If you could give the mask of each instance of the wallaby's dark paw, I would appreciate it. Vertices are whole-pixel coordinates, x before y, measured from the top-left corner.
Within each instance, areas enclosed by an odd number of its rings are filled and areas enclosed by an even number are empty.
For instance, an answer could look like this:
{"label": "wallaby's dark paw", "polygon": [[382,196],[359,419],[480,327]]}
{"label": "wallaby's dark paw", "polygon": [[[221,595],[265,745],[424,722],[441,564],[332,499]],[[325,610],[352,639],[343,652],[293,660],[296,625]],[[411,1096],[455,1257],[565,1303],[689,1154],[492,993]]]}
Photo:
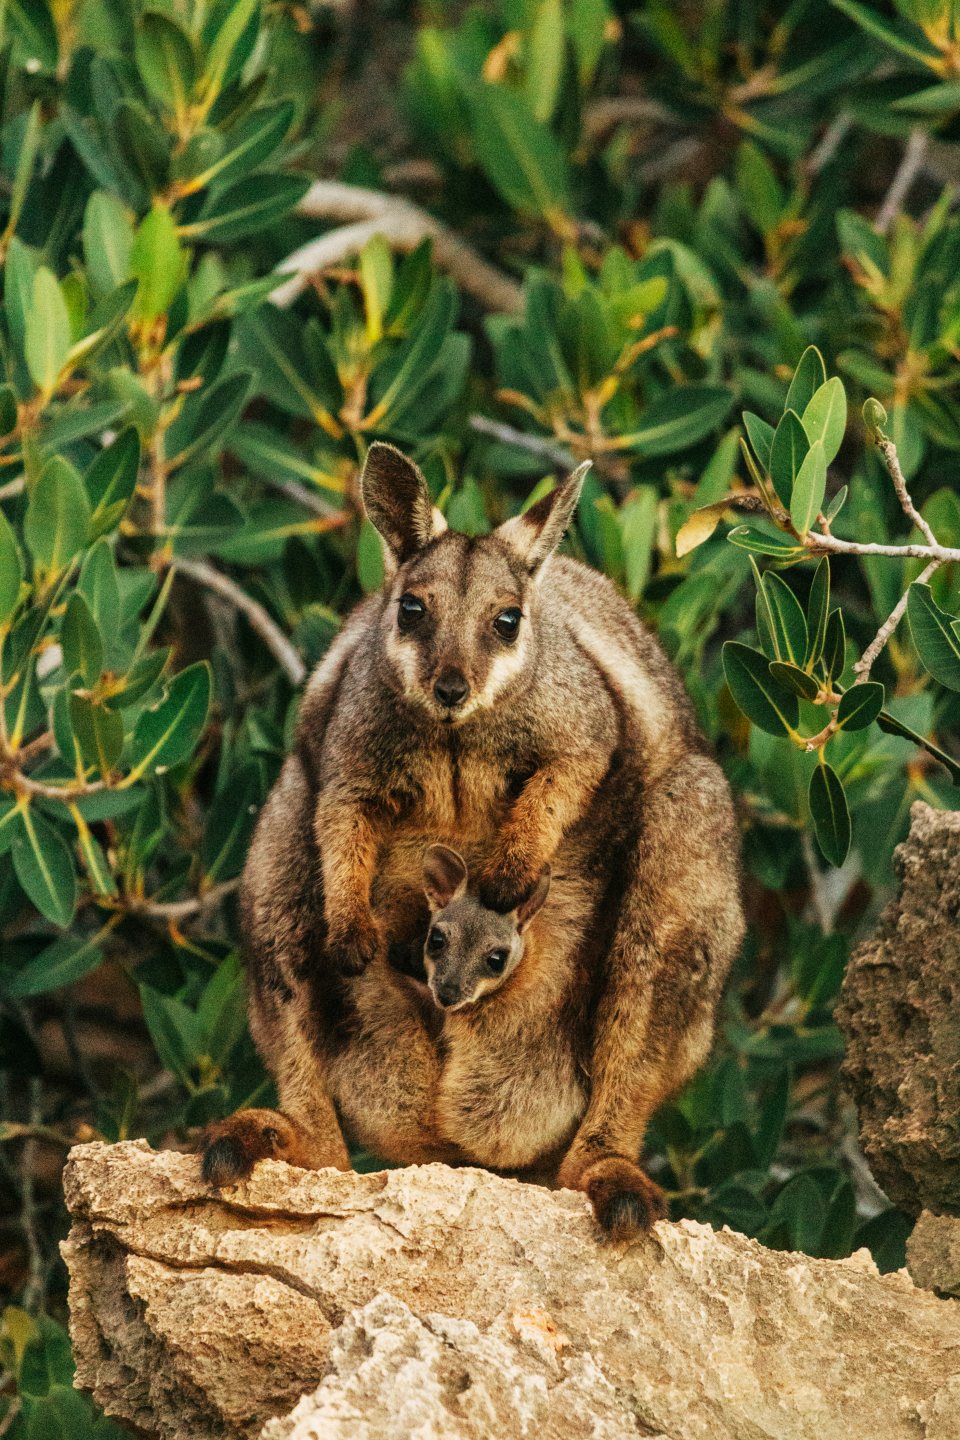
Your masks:
{"label": "wallaby's dark paw", "polygon": [[357,976],[363,973],[381,950],[382,942],[378,931],[372,927],[362,929],[358,928],[341,938],[330,938],[327,947],[327,955],[335,970],[343,976]]}
{"label": "wallaby's dark paw", "polygon": [[667,1216],[668,1208],[664,1192],[639,1167],[619,1157],[608,1157],[595,1163],[584,1172],[580,1183],[591,1201],[596,1219],[612,1240],[621,1241],[633,1238]]}
{"label": "wallaby's dark paw", "polygon": [[249,1178],[256,1163],[262,1159],[280,1159],[292,1164],[303,1164],[297,1132],[287,1119],[276,1111],[252,1109],[240,1112],[207,1128],[203,1140],[202,1179],[216,1188],[235,1185]]}

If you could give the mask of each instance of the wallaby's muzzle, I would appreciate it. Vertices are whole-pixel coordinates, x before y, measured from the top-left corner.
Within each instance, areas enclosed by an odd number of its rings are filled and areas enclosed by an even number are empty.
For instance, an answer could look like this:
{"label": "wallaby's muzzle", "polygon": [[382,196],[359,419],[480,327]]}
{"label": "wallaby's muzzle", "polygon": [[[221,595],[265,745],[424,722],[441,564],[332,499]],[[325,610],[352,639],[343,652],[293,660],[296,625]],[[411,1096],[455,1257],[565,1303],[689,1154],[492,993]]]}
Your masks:
{"label": "wallaby's muzzle", "polygon": [[434,683],[433,688],[434,695],[438,703],[446,708],[455,708],[463,704],[470,692],[470,686],[465,676],[458,670],[451,668],[445,668]]}

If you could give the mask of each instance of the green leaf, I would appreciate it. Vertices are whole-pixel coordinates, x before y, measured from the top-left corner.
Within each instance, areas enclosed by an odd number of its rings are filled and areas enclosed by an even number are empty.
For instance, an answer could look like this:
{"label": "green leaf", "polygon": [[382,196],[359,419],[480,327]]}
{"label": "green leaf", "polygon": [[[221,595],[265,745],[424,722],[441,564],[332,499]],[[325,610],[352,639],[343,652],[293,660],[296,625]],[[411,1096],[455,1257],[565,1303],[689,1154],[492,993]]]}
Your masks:
{"label": "green leaf", "polygon": [[837,713],[837,727],[852,731],[866,728],[877,718],[883,705],[884,697],[884,687],[876,682],[866,681],[853,686],[843,694]]}
{"label": "green leaf", "polygon": [[[106,296],[87,317],[83,336],[71,346],[67,362],[72,366],[89,363],[91,359],[120,335],[137,293],[138,286],[136,280],[129,280]],[[97,426],[90,423],[83,433],[92,433]],[[50,447],[50,438],[48,433],[44,442]],[[94,411],[99,407],[89,406],[87,412]]]}
{"label": "green leaf", "polygon": [[205,727],[211,697],[212,675],[208,662],[199,662],[180,672],[169,684],[165,698],[155,709],[146,711],[139,717],[132,740],[130,778],[137,778],[178,764],[190,755]]}
{"label": "green leaf", "polygon": [[201,237],[209,244],[229,244],[255,231],[261,231],[274,224],[290,212],[304,196],[310,184],[309,177],[283,173],[263,173],[248,177],[210,196],[199,219],[180,227],[180,235],[188,238]]}
{"label": "green leaf", "polygon": [[772,442],[769,461],[769,471],[777,496],[786,508],[790,508],[796,478],[810,447],[806,432],[798,415],[793,410],[787,409],[778,425]]}
{"label": "green leaf", "polygon": [[73,734],[86,761],[98,768],[104,780],[110,776],[117,764],[123,748],[124,730],[122,718],[119,713],[76,693],[71,693],[69,703],[70,722]]}
{"label": "green leaf", "polygon": [[528,42],[528,58],[526,80],[526,96],[536,120],[546,125],[553,116],[559,94],[566,54],[564,6],[561,0],[541,0]]}
{"label": "green leaf", "polygon": [[74,803],[69,807],[77,830],[77,843],[93,894],[112,896],[117,894],[117,887],[108,865],[102,847],[90,831],[85,818]]}
{"label": "green leaf", "polygon": [[8,0],[5,7],[22,49],[23,61],[29,74],[37,71],[47,74],[55,74],[58,64],[59,50],[56,24],[47,0]]}
{"label": "green leaf", "polygon": [[772,1163],[778,1150],[789,1107],[790,1093],[790,1071],[784,1065],[778,1072],[763,1098],[758,1110],[757,1127],[753,1140],[759,1163],[765,1169]]}
{"label": "green leaf", "polygon": [[905,110],[916,114],[929,115],[952,114],[960,110],[960,83],[954,81],[929,86],[912,94],[891,102],[891,109],[896,110]]}
{"label": "green leaf", "polygon": [[89,549],[82,565],[78,582],[78,590],[88,605],[102,640],[107,663],[116,638],[120,621],[120,609],[119,588],[112,552],[107,542],[101,539]]}
{"label": "green leaf", "polygon": [[811,447],[804,459],[795,481],[790,510],[792,522],[799,535],[805,536],[815,522],[822,505],[826,484],[826,459],[823,444],[819,439]]}
{"label": "green leaf", "polygon": [[255,378],[250,371],[237,371],[189,396],[180,414],[167,433],[170,467],[183,465],[186,461],[199,455],[219,441],[234,424],[247,402]]}
{"label": "green leaf", "polygon": [[140,462],[140,439],[136,427],[130,426],[121,432],[109,447],[102,450],[84,476],[84,483],[92,510],[89,522],[89,539],[93,540],[115,526],[133,494],[137,480]]}
{"label": "green leaf", "polygon": [[830,0],[836,7],[858,23],[864,30],[912,59],[931,67],[940,60],[939,53],[931,46],[926,45],[921,32],[917,31],[918,44],[913,43],[874,10],[856,0]]}
{"label": "green leaf", "polygon": [[222,153],[194,181],[198,187],[214,184],[218,189],[237,181],[263,163],[281,144],[294,118],[295,108],[292,102],[285,101],[276,105],[255,110],[224,137]]}
{"label": "green leaf", "polygon": [[908,593],[908,615],[914,642],[923,664],[936,681],[952,690],[960,690],[960,623],[941,609],[935,602],[929,585],[913,582]]}
{"label": "green leaf", "polygon": [[140,985],[140,995],[144,1018],[151,1038],[164,1067],[174,1073],[188,1089],[194,1089],[189,1074],[203,1052],[203,1035],[195,1014],[175,998],[161,994],[148,985]]}
{"label": "green leaf", "polygon": [[725,389],[708,386],[675,386],[651,403],[643,413],[641,428],[622,439],[621,444],[630,444],[646,456],[666,455],[694,444],[709,434],[720,425],[732,407],[733,395]]}
{"label": "green leaf", "polygon": [[263,799],[263,783],[259,762],[250,762],[230,778],[229,783],[215,799],[207,817],[201,853],[201,860],[208,883],[230,878],[240,873]]}
{"label": "green leaf", "polygon": [[432,362],[453,322],[456,314],[457,296],[452,282],[445,277],[438,277],[434,283],[419,323],[394,359],[398,366],[393,378],[381,396],[373,412],[378,418],[378,423],[389,424],[391,413],[411,404],[428,380]]}
{"label": "green leaf", "polygon": [[311,464],[300,452],[297,446],[284,435],[264,425],[253,423],[245,423],[235,428],[228,441],[230,452],[254,473],[272,480],[306,482],[327,490],[343,493],[343,478],[322,465]]}
{"label": "green leaf", "polygon": [[826,382],[826,373],[823,359],[816,347],[810,346],[803,354],[795,372],[788,392],[785,409],[794,411],[798,416],[802,415],[815,394]]}
{"label": "green leaf", "polygon": [[821,760],[815,769],[811,778],[808,799],[818,842],[825,859],[833,866],[838,867],[842,865],[848,853],[851,839],[851,825],[849,811],[842,784],[833,768]]}
{"label": "green leaf", "polygon": [[70,596],[66,606],[60,634],[65,670],[69,680],[79,679],[83,687],[90,688],[97,683],[103,668],[103,647],[97,624],[85,599],[79,591],[74,591]]}
{"label": "green leaf", "polygon": [[856,1248],[867,1247],[882,1274],[894,1272],[906,1266],[906,1242],[913,1230],[914,1220],[895,1207],[891,1207],[861,1224],[857,1229],[853,1243]]}
{"label": "green leaf", "polygon": [[18,422],[17,396],[13,388],[10,384],[0,386],[0,436],[6,436],[12,433]]}
{"label": "green leaf", "polygon": [[97,296],[107,296],[130,279],[130,257],[134,239],[133,229],[127,209],[117,197],[103,190],[97,190],[90,197],[85,210],[83,226],[83,244],[85,261],[92,288]]}
{"label": "green leaf", "polygon": [[904,724],[886,711],[881,710],[876,719],[877,726],[882,731],[911,741],[925,750],[947,768],[954,784],[960,785],[960,763],[925,737]]}
{"label": "green leaf", "polygon": [[845,631],[842,614],[839,608],[835,608],[829,616],[821,659],[825,676],[826,689],[831,689],[833,681],[839,680],[845,666],[846,646]]}
{"label": "green leaf", "polygon": [[60,286],[52,272],[45,267],[39,267],[33,281],[31,305],[26,317],[24,346],[26,360],[31,376],[40,390],[43,403],[48,401],[56,388],[58,378],[67,358],[71,343],[71,335],[69,314]]}
{"label": "green leaf", "polygon": [[480,163],[495,187],[511,207],[527,215],[558,224],[572,209],[570,179],[566,158],[548,126],[537,120],[529,104],[521,94],[502,85],[478,83],[470,87],[469,96],[474,142]]}
{"label": "green leaf", "polygon": [[659,495],[656,485],[643,485],[636,488],[619,510],[626,575],[627,594],[635,604],[643,592],[649,577],[658,519]]}
{"label": "green leaf", "polygon": [[70,985],[95,969],[102,963],[103,955],[98,936],[87,939],[71,936],[64,936],[47,947],[6,983],[5,988],[7,994],[18,997],[32,996]]}
{"label": "green leaf", "polygon": [[804,699],[811,701],[815,698],[819,690],[818,682],[803,670],[788,663],[773,660],[770,664],[770,672],[777,683]]}
{"label": "green leaf", "polygon": [[105,698],[104,703],[110,709],[122,710],[136,703],[153,688],[163,671],[171,655],[171,646],[146,653],[134,664],[126,676],[123,689],[116,693]]}
{"label": "green leaf", "polygon": [[38,572],[46,579],[60,574],[87,543],[90,509],[85,488],[78,474],[66,460],[56,455],[44,467],[31,493],[24,523],[24,536]]}
{"label": "green leaf", "polygon": [[149,196],[160,195],[169,183],[170,158],[172,140],[165,128],[156,121],[141,104],[129,98],[122,98],[114,107],[111,119],[111,130],[118,149],[130,171]]}
{"label": "green leaf", "polygon": [[815,572],[808,599],[807,612],[808,643],[803,667],[809,674],[822,657],[829,618],[830,586],[830,574],[829,559],[825,556],[820,561]]}
{"label": "green leaf", "polygon": [[771,465],[771,448],[775,433],[773,427],[756,415],[745,410],[742,415],[742,420],[752,447],[763,472],[767,472]]}
{"label": "green leaf", "polygon": [[812,447],[819,441],[823,445],[825,465],[829,465],[836,456],[845,435],[847,416],[847,401],[842,381],[835,376],[816,391],[802,415],[803,426]]}
{"label": "green leaf", "polygon": [[41,128],[40,124],[41,108],[41,100],[35,100],[29,112],[18,156],[5,233],[11,234],[16,230],[33,174],[34,166],[41,138]]}
{"label": "green leaf", "polygon": [[360,583],[365,593],[372,594],[380,589],[384,580],[384,557],[380,536],[369,520],[365,518],[357,548],[357,566]]}
{"label": "green leaf", "polygon": [[176,224],[169,209],[164,204],[156,203],[138,228],[130,253],[129,266],[130,274],[140,280],[133,311],[136,317],[148,324],[167,311],[174,296],[186,278],[190,255],[180,246]]}
{"label": "green leaf", "polygon": [[770,1229],[782,1223],[789,1233],[790,1243],[786,1248],[814,1255],[818,1249],[825,1219],[825,1205],[820,1189],[811,1177],[802,1173],[793,1177],[778,1194],[770,1209]]}
{"label": "green leaf", "polygon": [[13,836],[11,851],[17,879],[30,900],[45,917],[57,926],[66,927],[72,920],[76,904],[76,875],[69,848],[59,833],[28,805],[20,809]]}
{"label": "green leaf", "polygon": [[2,510],[0,510],[0,626],[7,626],[17,608],[23,575],[23,567],[19,549],[13,532]]}
{"label": "green leaf", "polygon": [[807,626],[803,611],[796,597],[780,576],[768,571],[761,582],[769,604],[768,622],[771,628],[771,636],[777,660],[788,663],[803,670],[807,644]]}
{"label": "green leaf", "polygon": [[202,77],[204,89],[209,96],[217,94],[226,81],[231,69],[231,60],[237,47],[258,11],[258,0],[235,0],[234,4],[210,7],[204,38],[209,47]]}
{"label": "green leaf", "polygon": [[797,697],[777,684],[770,673],[769,662],[763,654],[737,642],[726,642],[723,647],[723,666],[728,687],[736,703],[745,716],[762,730],[774,735],[788,735],[795,730],[799,722],[799,707]]}
{"label": "green leaf", "polygon": [[135,38],[135,53],[138,70],[147,88],[167,111],[177,116],[185,115],[196,76],[195,56],[189,36],[167,16],[155,11],[146,11],[140,21]]}
{"label": "green leaf", "polygon": [[748,526],[738,526],[728,532],[727,537],[728,541],[755,554],[769,555],[782,561],[801,558],[807,553],[806,548],[794,542],[785,542],[777,540],[760,531]]}

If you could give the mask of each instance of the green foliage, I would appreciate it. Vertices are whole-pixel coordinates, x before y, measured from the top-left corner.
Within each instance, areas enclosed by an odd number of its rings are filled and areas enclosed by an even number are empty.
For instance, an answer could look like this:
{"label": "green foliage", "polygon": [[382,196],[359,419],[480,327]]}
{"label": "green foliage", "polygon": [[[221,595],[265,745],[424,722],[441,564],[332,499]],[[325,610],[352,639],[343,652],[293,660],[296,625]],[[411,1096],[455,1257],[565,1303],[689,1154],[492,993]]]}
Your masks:
{"label": "green foliage", "polygon": [[[177,1136],[272,1093],[245,1026],[235,889],[255,821],[292,738],[300,668],[320,661],[350,606],[383,583],[383,550],[357,508],[357,478],[370,440],[387,439],[415,456],[447,521],[475,535],[522,511],[582,459],[593,461],[566,548],[613,579],[676,663],[735,791],[744,832],[751,931],[731,986],[715,1061],[653,1124],[649,1162],[681,1213],[825,1257],[868,1243],[884,1269],[901,1265],[906,1222],[899,1212],[870,1216],[844,1160],[834,1006],[850,941],[888,895],[912,800],[957,804],[960,562],[948,559],[922,581],[923,558],[832,550],[816,538],[894,548],[928,543],[900,505],[887,468],[892,444],[920,514],[944,548],[960,550],[955,471],[960,444],[960,217],[926,174],[882,235],[874,225],[904,139],[919,126],[950,146],[960,137],[959,53],[950,8],[847,0],[613,10],[605,0],[504,0],[390,16],[404,115],[364,131],[348,154],[328,142],[336,117],[365,111],[349,78],[383,50],[384,14],[342,25],[326,11],[244,1],[65,5],[10,3],[0,70],[0,916],[0,1053],[15,1123],[27,1123],[40,1084],[50,1120],[109,1138]],[[274,266],[318,231],[296,208],[317,174],[380,188],[398,156],[433,177],[415,197],[521,287],[522,308],[501,314],[448,274],[449,243],[408,250],[374,234],[287,305],[273,305]],[[136,1075],[84,1061],[67,1095],[43,1072],[36,1017],[62,1014],[101,981],[140,998],[144,1059]],[[20,1428],[101,1429],[61,1366],[36,1392],[22,1379]],[[853,669],[904,595],[906,614],[865,672]],[[27,1350],[54,1354],[57,1340],[41,1318]],[[291,639],[295,663],[278,661],[277,635]]]}

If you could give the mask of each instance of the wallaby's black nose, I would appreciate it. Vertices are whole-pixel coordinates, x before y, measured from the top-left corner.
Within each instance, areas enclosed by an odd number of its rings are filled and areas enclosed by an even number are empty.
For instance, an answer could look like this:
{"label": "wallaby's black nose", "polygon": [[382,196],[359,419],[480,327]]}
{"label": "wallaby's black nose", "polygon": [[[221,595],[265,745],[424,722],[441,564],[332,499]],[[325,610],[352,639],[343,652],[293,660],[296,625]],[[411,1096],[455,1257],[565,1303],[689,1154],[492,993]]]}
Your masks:
{"label": "wallaby's black nose", "polygon": [[439,703],[446,707],[455,707],[463,703],[469,693],[469,683],[459,671],[449,670],[442,673],[434,685],[434,694]]}
{"label": "wallaby's black nose", "polygon": [[458,1003],[460,996],[458,988],[452,985],[439,985],[436,989],[436,997],[437,1001],[441,1007],[447,1008]]}

